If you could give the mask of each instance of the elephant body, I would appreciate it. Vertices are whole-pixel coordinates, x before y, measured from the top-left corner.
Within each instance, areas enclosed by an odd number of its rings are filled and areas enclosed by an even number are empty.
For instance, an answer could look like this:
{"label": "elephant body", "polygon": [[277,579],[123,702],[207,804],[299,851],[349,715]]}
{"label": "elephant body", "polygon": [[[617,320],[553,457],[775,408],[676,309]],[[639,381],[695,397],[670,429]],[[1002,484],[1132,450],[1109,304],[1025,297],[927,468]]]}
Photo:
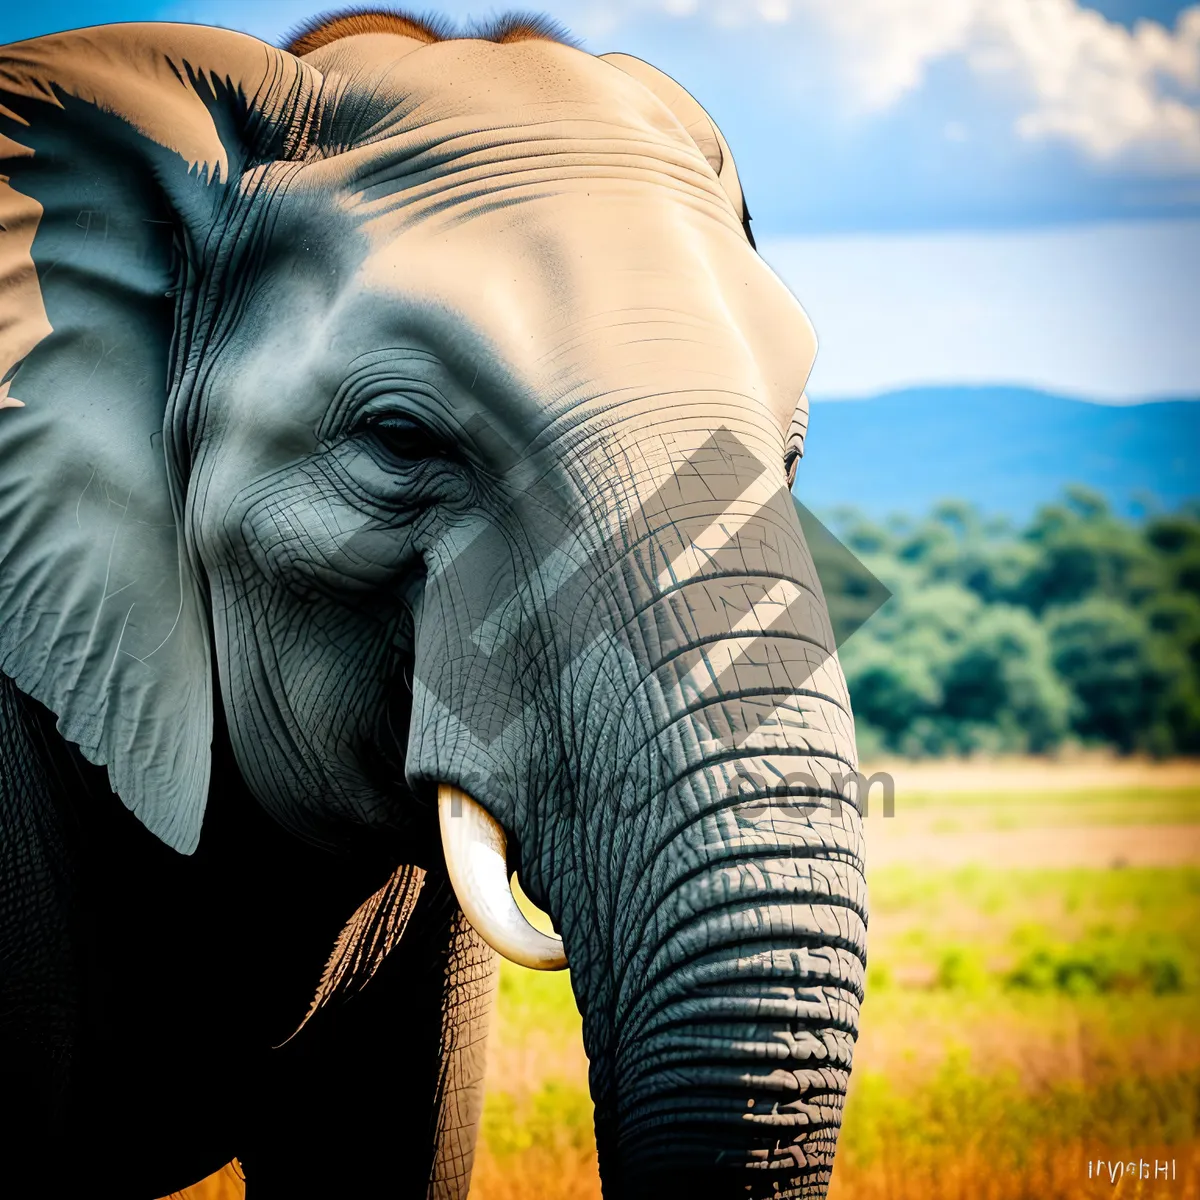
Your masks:
{"label": "elephant body", "polygon": [[[588,1053],[606,1195],[819,1196],[827,1189],[862,997],[866,918],[860,822],[841,782],[855,767],[852,721],[826,608],[789,492],[807,423],[803,392],[816,344],[801,308],[758,257],[730,148],[702,108],[673,80],[629,55],[586,55],[541,21],[507,17],[464,38],[412,17],[377,12],[318,22],[282,51],[242,35],[187,26],[129,24],[51,36],[0,49],[0,829],[0,1039],[42,1194],[71,1194],[99,1163],[129,1163],[128,1195],[160,1196],[239,1156],[251,1196],[467,1194],[497,949],[529,965],[570,966]],[[561,943],[524,927],[507,888],[513,869],[562,934]]]}
{"label": "elephant body", "polygon": [[[3,681],[0,696],[4,879],[36,875],[57,885],[37,888],[16,913],[5,906],[5,1021],[0,1052],[6,1094],[20,1098],[6,1128],[6,1187],[21,1195],[74,1196],[101,1186],[121,1197],[158,1197],[182,1189],[238,1155],[261,1196],[422,1195],[433,1169],[445,1070],[469,1083],[481,1081],[486,1012],[470,1045],[455,1045],[443,1011],[468,1012],[489,994],[495,957],[460,921],[451,891],[423,891],[425,905],[369,986],[343,1007],[330,1005],[291,1042],[344,920],[392,871],[378,852],[332,856],[282,831],[249,796],[219,730],[205,835],[195,855],[183,857],[150,834],[109,790],[104,770],[89,764],[54,732],[53,716]],[[449,1195],[471,1161],[441,1166]],[[390,1105],[377,1104],[383,1080],[395,1081]]]}

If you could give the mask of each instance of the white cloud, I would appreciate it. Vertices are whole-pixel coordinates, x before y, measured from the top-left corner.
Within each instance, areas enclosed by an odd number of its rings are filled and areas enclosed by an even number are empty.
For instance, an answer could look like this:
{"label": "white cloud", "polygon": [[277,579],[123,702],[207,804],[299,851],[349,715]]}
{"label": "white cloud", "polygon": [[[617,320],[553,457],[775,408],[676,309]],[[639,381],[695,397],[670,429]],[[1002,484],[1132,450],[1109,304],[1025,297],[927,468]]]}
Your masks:
{"label": "white cloud", "polygon": [[765,22],[780,23],[787,21],[790,15],[790,5],[788,0],[758,0],[757,7],[758,13]]}
{"label": "white cloud", "polygon": [[[1022,139],[1064,139],[1100,162],[1130,161],[1158,169],[1200,170],[1200,4],[1184,9],[1172,30],[1145,20],[1130,30],[1073,0],[758,0],[752,4],[742,2],[739,18],[811,26],[831,37],[855,107],[866,112],[884,110],[921,85],[931,64],[954,57],[964,59],[978,76],[1015,80],[1025,96],[1014,128]],[[724,1],[652,0],[650,7],[681,15],[705,11],[726,24],[730,14]]]}
{"label": "white cloud", "polygon": [[976,8],[985,7],[987,0],[852,0],[802,0],[806,14],[826,27],[840,44],[843,72],[852,88],[855,103],[867,110],[885,109],[922,83],[927,66],[935,60],[963,51],[969,43]]}
{"label": "white cloud", "polygon": [[1132,151],[1162,166],[1200,167],[1200,6],[1184,10],[1173,34],[1154,22],[1142,22],[1131,32],[1065,0],[1036,7],[1028,1],[1008,0],[1004,6],[1016,15],[1004,30],[1034,90],[1038,105],[1019,119],[1018,132],[1027,137],[1060,136],[1072,141],[1100,160],[1110,160]]}

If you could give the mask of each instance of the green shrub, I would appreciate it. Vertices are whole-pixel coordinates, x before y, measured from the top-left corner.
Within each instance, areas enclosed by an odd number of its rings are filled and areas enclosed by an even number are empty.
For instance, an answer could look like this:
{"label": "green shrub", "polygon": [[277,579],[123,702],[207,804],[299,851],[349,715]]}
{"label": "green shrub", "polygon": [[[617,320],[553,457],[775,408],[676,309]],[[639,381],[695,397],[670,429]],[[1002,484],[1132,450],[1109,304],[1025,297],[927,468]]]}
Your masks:
{"label": "green shrub", "polygon": [[[830,515],[834,529],[893,595],[840,649],[861,741],[871,754],[896,753],[912,756],[1051,751],[1070,738],[1159,755],[1196,752],[1200,743],[1200,507],[1137,523],[1111,513],[1100,497],[1075,487],[1061,503],[1045,506],[1021,531],[990,521],[962,502],[944,502],[924,521],[893,520],[885,529],[848,510]],[[824,581],[831,610],[837,607],[855,574]]]}
{"label": "green shrub", "polygon": [[1039,947],[1027,953],[1006,973],[1004,980],[1008,987],[1041,992],[1058,992],[1070,995],[1097,993],[1147,991],[1159,996],[1185,991],[1185,970],[1179,955],[1169,951],[1132,953],[1101,944],[1063,947]]}
{"label": "green shrub", "polygon": [[989,982],[988,972],[976,954],[961,947],[952,947],[944,952],[939,960],[935,982],[936,987],[943,990],[974,992],[982,990]]}
{"label": "green shrub", "polygon": [[587,1090],[551,1079],[544,1082],[537,1092],[521,1103],[509,1092],[489,1090],[481,1123],[481,1133],[489,1149],[499,1157],[535,1148],[547,1150],[580,1149],[589,1145],[593,1135],[593,1106]]}

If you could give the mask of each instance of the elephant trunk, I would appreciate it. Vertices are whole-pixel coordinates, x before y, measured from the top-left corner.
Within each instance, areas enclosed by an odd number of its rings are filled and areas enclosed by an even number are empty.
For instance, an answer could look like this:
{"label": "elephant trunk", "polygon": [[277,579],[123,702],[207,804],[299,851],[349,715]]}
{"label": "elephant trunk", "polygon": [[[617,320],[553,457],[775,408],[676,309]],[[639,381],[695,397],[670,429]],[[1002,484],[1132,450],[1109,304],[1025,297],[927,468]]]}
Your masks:
{"label": "elephant trunk", "polygon": [[[611,1050],[594,1072],[599,1145],[608,1195],[823,1196],[829,1180],[863,994],[866,922],[865,886],[857,853],[857,813],[825,797],[780,790],[767,798],[746,796],[743,828],[720,835],[709,817],[681,832],[670,861],[690,864],[654,888],[653,915],[617,982]],[[782,827],[807,822],[807,837]],[[707,847],[703,861],[697,862],[697,846]]]}
{"label": "elephant trunk", "polygon": [[[524,891],[556,918],[584,1022],[602,1177],[607,1196],[821,1196],[828,1183],[863,991],[866,917],[860,815],[843,797],[856,761],[849,704],[819,583],[771,440],[744,424],[707,433],[690,448],[632,435],[620,461],[638,464],[634,485],[600,497],[583,520],[554,524],[557,496],[546,497],[524,558],[537,569],[510,582],[512,602],[496,603],[505,571],[516,572],[507,544],[474,537],[469,555],[430,575],[418,616],[410,775],[447,784],[443,839],[456,889],[491,943],[520,961],[557,966],[561,951],[527,936],[506,893],[507,848],[491,837],[488,862],[460,872],[486,840],[455,833],[453,789],[472,794],[510,840]],[[436,637],[421,634],[427,613],[465,613]],[[602,462],[576,476],[603,481]]]}
{"label": "elephant trunk", "polygon": [[[671,569],[656,572],[641,593],[640,640],[630,639],[627,659],[614,650],[610,663],[624,663],[628,692],[588,681],[589,729],[602,731],[584,751],[586,795],[618,797],[592,809],[592,826],[613,814],[603,842],[616,852],[599,869],[600,922],[610,930],[609,962],[571,964],[583,1005],[605,1194],[616,1196],[810,1197],[826,1195],[849,1075],[865,976],[867,907],[860,814],[848,798],[856,762],[849,704],[820,587],[785,489],[743,508],[739,500],[674,507],[675,527],[691,542],[678,550],[659,532]],[[605,697],[605,714],[595,713],[595,696]]]}

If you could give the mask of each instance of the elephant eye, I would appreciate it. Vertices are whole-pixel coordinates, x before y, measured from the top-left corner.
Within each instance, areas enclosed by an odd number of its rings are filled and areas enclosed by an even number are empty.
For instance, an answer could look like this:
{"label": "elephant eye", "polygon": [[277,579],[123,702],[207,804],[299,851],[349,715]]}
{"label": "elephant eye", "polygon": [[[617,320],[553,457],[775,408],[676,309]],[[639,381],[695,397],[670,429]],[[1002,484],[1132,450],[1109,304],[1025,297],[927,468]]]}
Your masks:
{"label": "elephant eye", "polygon": [[369,423],[368,431],[389,456],[403,462],[410,463],[432,458],[447,458],[451,450],[439,436],[419,422],[408,417],[389,417]]}

